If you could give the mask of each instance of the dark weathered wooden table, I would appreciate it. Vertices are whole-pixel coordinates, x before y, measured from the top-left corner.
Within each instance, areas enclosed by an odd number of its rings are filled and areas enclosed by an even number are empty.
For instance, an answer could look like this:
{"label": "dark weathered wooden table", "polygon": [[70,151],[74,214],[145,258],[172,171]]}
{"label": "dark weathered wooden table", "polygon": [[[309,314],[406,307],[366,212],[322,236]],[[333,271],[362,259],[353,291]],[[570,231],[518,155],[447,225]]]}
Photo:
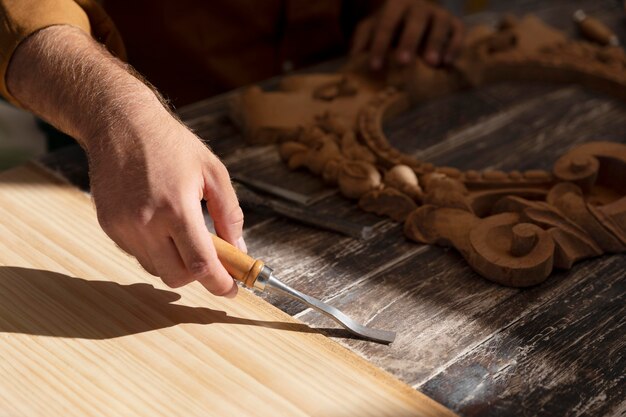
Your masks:
{"label": "dark weathered wooden table", "polygon": [[[376,237],[365,242],[300,225],[288,220],[247,211],[245,235],[251,254],[266,260],[288,284],[330,302],[368,325],[398,331],[398,339],[389,347],[352,339],[340,331],[328,335],[463,416],[491,415],[506,416],[617,416],[626,414],[626,255],[606,256],[577,264],[571,271],[558,272],[540,286],[523,290],[502,287],[488,282],[469,269],[457,253],[437,247],[422,246],[404,240],[400,226],[360,212],[352,204],[335,195],[315,204],[317,209],[373,223]],[[592,140],[626,141],[626,103],[573,86],[505,83],[456,94],[416,107],[389,123],[385,130],[398,148],[440,165],[509,169],[550,168],[555,159],[574,144]],[[626,25],[620,2],[613,0],[544,1],[519,0],[493,6],[494,11],[466,17],[467,24],[496,22],[499,12],[535,13],[553,25],[573,33],[572,12],[580,7],[609,23],[626,42]],[[234,153],[244,146],[242,137],[227,117],[229,93],[180,109],[180,116],[223,157],[233,165],[238,160]],[[76,148],[46,156],[45,163],[62,171],[80,185],[85,186],[85,164]],[[268,298],[274,304],[311,325],[326,327],[333,323],[287,299]]]}

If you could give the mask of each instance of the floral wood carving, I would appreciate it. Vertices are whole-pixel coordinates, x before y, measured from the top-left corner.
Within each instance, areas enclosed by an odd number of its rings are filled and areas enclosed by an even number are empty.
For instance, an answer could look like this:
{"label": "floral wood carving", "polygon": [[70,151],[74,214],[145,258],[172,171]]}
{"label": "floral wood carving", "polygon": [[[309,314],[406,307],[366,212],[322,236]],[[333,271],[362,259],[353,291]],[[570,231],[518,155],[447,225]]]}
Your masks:
{"label": "floral wood carving", "polygon": [[543,80],[580,84],[626,100],[626,53],[617,47],[568,39],[565,34],[548,26],[534,16],[527,16],[518,21],[514,16],[505,16],[496,30],[482,25],[468,33],[465,49],[451,69],[432,68],[419,61],[409,68],[388,68],[382,75],[369,73],[359,59],[353,61],[340,73],[285,77],[277,91],[267,93],[255,86],[241,93],[233,104],[233,118],[241,125],[250,143],[277,143],[281,157],[291,169],[306,169],[339,189],[345,197],[356,200],[361,209],[404,223],[404,233],[411,241],[455,247],[474,270],[486,278],[504,285],[519,287],[534,285],[544,281],[555,268],[569,269],[578,260],[626,250],[626,145],[606,142],[590,142],[574,148],[555,162],[552,172],[540,170],[515,171],[483,170],[462,171],[453,167],[439,167],[400,152],[390,145],[382,129],[385,120],[405,110],[412,104],[463,89],[503,80]]}

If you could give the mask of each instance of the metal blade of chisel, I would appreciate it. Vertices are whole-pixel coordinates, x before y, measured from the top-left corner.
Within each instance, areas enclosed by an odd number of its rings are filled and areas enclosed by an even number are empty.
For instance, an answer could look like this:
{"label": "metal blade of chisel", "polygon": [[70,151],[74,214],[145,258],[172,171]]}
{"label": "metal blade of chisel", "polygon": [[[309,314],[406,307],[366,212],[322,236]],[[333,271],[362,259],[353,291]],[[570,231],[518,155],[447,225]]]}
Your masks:
{"label": "metal blade of chisel", "polygon": [[363,339],[384,343],[391,343],[397,335],[393,332],[369,328],[355,321],[339,310],[321,301],[294,289],[277,279],[273,274],[273,270],[266,265],[263,261],[256,259],[213,234],[212,239],[219,259],[232,277],[241,282],[247,287],[262,291],[276,292],[295,299],[333,319],[351,333]]}
{"label": "metal blade of chisel", "polygon": [[340,310],[317,299],[294,289],[283,283],[271,274],[265,283],[265,290],[282,294],[297,300],[334,320],[351,333],[361,338],[381,343],[389,344],[395,340],[396,333],[394,332],[370,328],[355,321]]}

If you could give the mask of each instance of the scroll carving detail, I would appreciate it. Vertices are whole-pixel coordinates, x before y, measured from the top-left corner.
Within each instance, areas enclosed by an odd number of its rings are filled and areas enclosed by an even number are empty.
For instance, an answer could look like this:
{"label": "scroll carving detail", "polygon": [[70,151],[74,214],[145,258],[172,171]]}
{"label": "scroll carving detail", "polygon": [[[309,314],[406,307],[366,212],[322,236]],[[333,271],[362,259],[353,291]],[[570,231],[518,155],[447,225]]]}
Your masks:
{"label": "scroll carving detail", "polygon": [[591,142],[575,147],[556,161],[552,171],[536,170],[519,171],[479,170],[462,171],[453,167],[440,167],[404,154],[391,146],[382,129],[384,122],[415,103],[460,90],[502,80],[542,80],[575,83],[626,99],[626,53],[617,47],[574,40],[531,15],[520,20],[506,15],[497,29],[481,26],[469,32],[464,52],[451,69],[434,69],[419,61],[407,69],[388,68],[383,75],[369,73],[357,58],[341,73],[286,77],[277,92],[264,92],[254,87],[242,93],[235,102],[232,115],[242,126],[250,143],[278,143],[280,156],[291,169],[306,169],[339,188],[343,195],[358,202],[360,208],[404,223],[404,234],[415,242],[455,247],[474,270],[486,278],[504,285],[520,287],[538,284],[547,278],[554,268],[569,269],[577,261],[607,253],[626,252],[626,145],[606,142]]}

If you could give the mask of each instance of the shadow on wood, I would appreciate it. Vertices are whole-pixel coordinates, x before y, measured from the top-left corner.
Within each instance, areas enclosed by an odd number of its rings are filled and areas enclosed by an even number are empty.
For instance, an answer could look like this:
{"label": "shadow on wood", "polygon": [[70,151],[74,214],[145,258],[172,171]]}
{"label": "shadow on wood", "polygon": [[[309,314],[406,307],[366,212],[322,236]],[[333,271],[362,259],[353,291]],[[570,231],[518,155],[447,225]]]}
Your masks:
{"label": "shadow on wood", "polygon": [[255,320],[233,317],[222,311],[199,307],[192,307],[173,303],[180,299],[180,295],[171,291],[157,289],[146,283],[123,285],[109,281],[98,281],[72,277],[58,273],[42,270],[4,266],[0,266],[0,333],[18,333],[47,336],[90,339],[106,339],[141,333],[185,323],[204,324],[218,323],[255,326],[290,331],[311,333],[317,331],[304,324]]}

